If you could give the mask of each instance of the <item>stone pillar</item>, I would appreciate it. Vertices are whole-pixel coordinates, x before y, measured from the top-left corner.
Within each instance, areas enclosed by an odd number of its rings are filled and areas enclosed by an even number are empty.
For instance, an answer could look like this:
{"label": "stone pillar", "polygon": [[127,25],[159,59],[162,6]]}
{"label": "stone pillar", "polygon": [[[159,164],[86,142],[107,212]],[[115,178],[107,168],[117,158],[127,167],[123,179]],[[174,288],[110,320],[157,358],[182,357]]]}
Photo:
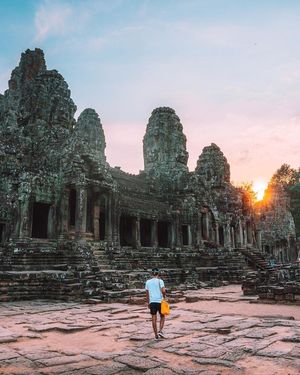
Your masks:
{"label": "stone pillar", "polygon": [[243,246],[246,246],[248,242],[247,237],[247,232],[246,228],[243,227]]}
{"label": "stone pillar", "polygon": [[188,234],[187,232],[188,236],[188,244],[189,246],[192,245],[192,237],[191,226],[192,225],[188,224],[187,228]]}
{"label": "stone pillar", "polygon": [[99,195],[95,201],[93,209],[93,225],[94,239],[99,242],[100,236],[100,199]]}
{"label": "stone pillar", "polygon": [[253,243],[253,237],[252,228],[250,223],[247,223],[247,243],[252,245]]}
{"label": "stone pillar", "polygon": [[231,248],[232,243],[231,238],[230,226],[228,222],[226,224],[225,222],[224,229],[224,247],[227,248]]}
{"label": "stone pillar", "polygon": [[55,229],[56,215],[56,209],[55,205],[51,205],[49,209],[48,218],[47,235],[47,237],[51,239],[56,237]]}
{"label": "stone pillar", "polygon": [[138,216],[134,219],[135,235],[135,247],[137,248],[141,248],[140,231],[140,217]]}
{"label": "stone pillar", "polygon": [[31,237],[30,231],[29,214],[29,208],[30,204],[29,200],[30,200],[29,196],[25,196],[23,201],[20,202],[20,215],[19,234],[18,238],[26,238]]}
{"label": "stone pillar", "polygon": [[85,186],[80,185],[76,187],[76,206],[75,227],[75,235],[77,239],[81,239],[86,231],[87,199],[87,191]]}
{"label": "stone pillar", "polygon": [[199,246],[201,245],[202,239],[202,227],[201,218],[201,214],[198,213],[197,218],[196,236],[196,245]]}
{"label": "stone pillar", "polygon": [[216,221],[214,229],[215,231],[215,243],[218,245],[220,245],[219,234],[219,226],[217,222]]}
{"label": "stone pillar", "polygon": [[107,225],[106,228],[106,232],[107,242],[110,247],[112,244],[112,224],[113,206],[113,201],[112,192],[109,192],[108,195],[106,203],[106,221]]}
{"label": "stone pillar", "polygon": [[158,246],[158,233],[157,235],[158,220],[156,219],[151,222],[151,246],[157,248]]}
{"label": "stone pillar", "polygon": [[176,213],[175,226],[175,241],[176,247],[181,247],[181,233],[180,235],[181,230],[179,221],[179,213],[180,212]]}
{"label": "stone pillar", "polygon": [[61,204],[60,211],[60,216],[59,220],[60,224],[60,230],[59,236],[61,239],[68,238],[69,224],[69,199],[70,191],[69,189],[65,189],[62,194]]}
{"label": "stone pillar", "polygon": [[258,249],[262,250],[262,244],[261,231],[259,230],[257,230],[256,235],[256,241]]}
{"label": "stone pillar", "polygon": [[202,214],[203,216],[202,224],[203,226],[203,239],[205,240],[209,240],[209,220],[207,212],[206,212]]}
{"label": "stone pillar", "polygon": [[235,229],[232,225],[230,228],[231,238],[231,242],[232,248],[235,248],[236,247],[235,234]]}
{"label": "stone pillar", "polygon": [[172,221],[170,224],[170,240],[169,238],[170,247],[172,248],[176,247],[176,221]]}
{"label": "stone pillar", "polygon": [[113,243],[119,243],[120,245],[120,217],[118,200],[118,196],[113,192],[111,192],[111,205],[110,209],[111,215],[111,246],[113,246]]}
{"label": "stone pillar", "polygon": [[239,219],[238,224],[236,228],[236,247],[242,247],[243,243],[243,234],[241,222]]}

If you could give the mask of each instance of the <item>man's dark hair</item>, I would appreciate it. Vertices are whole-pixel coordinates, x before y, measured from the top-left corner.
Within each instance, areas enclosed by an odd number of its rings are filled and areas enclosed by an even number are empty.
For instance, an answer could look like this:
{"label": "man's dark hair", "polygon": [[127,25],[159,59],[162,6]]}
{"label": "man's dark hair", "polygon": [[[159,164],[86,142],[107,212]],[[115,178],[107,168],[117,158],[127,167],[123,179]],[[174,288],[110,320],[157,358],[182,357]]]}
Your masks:
{"label": "man's dark hair", "polygon": [[158,268],[154,268],[153,270],[152,268],[152,272],[154,276],[157,276],[159,273],[159,269]]}

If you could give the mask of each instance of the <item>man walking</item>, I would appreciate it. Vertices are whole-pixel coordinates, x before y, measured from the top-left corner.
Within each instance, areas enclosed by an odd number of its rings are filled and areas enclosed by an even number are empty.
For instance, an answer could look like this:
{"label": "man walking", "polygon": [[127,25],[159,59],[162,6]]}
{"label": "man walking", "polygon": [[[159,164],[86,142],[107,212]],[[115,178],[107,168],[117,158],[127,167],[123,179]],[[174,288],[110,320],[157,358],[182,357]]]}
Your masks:
{"label": "man walking", "polygon": [[[156,340],[160,337],[164,339],[163,329],[165,320],[165,316],[161,314],[161,301],[165,298],[166,294],[165,286],[163,280],[159,278],[159,270],[156,268],[152,270],[152,278],[146,281],[146,286],[145,284],[147,302],[150,312],[152,319],[152,325]],[[157,331],[157,311],[160,315],[160,324],[159,331]]]}

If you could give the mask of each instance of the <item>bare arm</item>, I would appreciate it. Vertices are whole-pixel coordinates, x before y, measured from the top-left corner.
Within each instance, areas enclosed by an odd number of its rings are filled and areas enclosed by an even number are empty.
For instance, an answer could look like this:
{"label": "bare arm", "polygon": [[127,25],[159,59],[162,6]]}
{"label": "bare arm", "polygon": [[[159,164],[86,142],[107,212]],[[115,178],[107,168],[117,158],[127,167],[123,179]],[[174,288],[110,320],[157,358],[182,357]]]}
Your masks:
{"label": "bare arm", "polygon": [[147,289],[146,291],[146,299],[148,306],[150,302],[149,294],[149,292]]}
{"label": "bare arm", "polygon": [[161,287],[161,291],[164,299],[166,298],[166,290],[164,286],[162,289]]}

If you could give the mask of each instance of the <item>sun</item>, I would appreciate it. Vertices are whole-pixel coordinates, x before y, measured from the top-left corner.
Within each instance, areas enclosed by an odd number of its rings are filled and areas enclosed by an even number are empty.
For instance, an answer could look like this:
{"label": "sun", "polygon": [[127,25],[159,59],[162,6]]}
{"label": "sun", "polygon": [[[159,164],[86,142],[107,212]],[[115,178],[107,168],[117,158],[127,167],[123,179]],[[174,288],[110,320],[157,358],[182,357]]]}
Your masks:
{"label": "sun", "polygon": [[261,180],[258,180],[253,183],[253,190],[256,196],[257,201],[261,201],[263,199],[265,191],[267,187],[267,183],[266,182]]}

